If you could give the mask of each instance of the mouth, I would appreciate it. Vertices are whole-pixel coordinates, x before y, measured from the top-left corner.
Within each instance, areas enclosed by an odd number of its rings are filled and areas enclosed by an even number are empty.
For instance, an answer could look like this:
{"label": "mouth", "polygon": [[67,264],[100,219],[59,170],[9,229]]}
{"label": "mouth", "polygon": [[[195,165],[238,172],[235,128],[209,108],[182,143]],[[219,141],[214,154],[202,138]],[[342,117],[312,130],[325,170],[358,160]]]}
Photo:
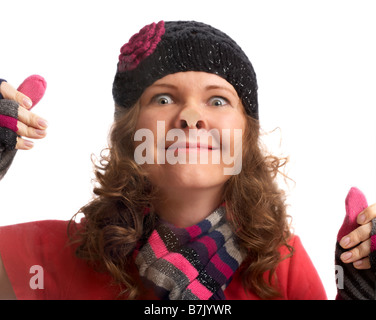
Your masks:
{"label": "mouth", "polygon": [[205,151],[211,151],[220,149],[216,147],[209,144],[202,144],[195,142],[194,143],[190,142],[183,142],[185,143],[175,142],[177,143],[173,143],[166,147],[166,150],[176,151],[189,152],[198,152],[202,150]]}

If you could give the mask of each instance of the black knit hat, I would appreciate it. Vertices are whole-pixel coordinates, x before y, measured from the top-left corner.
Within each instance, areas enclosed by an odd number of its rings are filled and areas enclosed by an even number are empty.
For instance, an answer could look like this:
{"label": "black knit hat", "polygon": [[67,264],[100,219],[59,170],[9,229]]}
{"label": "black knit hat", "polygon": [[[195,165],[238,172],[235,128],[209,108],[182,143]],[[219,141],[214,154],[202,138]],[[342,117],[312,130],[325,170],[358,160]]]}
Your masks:
{"label": "black knit hat", "polygon": [[247,113],[258,120],[257,85],[256,76],[251,63],[240,47],[229,37],[221,31],[203,23],[192,21],[175,21],[167,22],[161,21],[144,27],[136,34],[122,48],[113,85],[113,99],[118,106],[128,108],[134,105],[145,89],[159,79],[170,74],[186,71],[201,71],[215,74],[227,80],[235,89],[241,99]]}

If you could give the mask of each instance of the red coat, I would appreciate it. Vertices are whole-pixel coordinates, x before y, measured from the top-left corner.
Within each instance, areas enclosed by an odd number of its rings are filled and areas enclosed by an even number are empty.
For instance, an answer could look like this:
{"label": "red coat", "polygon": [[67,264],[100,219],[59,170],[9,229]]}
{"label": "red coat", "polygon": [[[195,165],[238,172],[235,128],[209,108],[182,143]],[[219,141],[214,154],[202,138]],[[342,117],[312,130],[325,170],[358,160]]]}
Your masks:
{"label": "red coat", "polygon": [[[66,245],[67,239],[67,221],[47,220],[0,227],[0,253],[9,278],[18,299],[116,299],[119,293],[118,286],[111,286],[111,278],[109,274],[95,272],[86,262],[75,257],[73,247]],[[295,235],[290,243],[295,249],[294,255],[280,263],[276,271],[279,287],[284,299],[293,300],[302,299],[306,300],[319,299],[327,299],[322,283],[316,271],[299,238]],[[251,292],[245,292],[241,284],[240,273],[236,272],[231,282],[224,292],[227,299],[232,300],[259,300],[257,296]],[[147,292],[141,299],[153,299],[154,297],[151,292]],[[284,247],[281,251],[283,256],[288,252]],[[139,277],[136,271],[134,276]]]}

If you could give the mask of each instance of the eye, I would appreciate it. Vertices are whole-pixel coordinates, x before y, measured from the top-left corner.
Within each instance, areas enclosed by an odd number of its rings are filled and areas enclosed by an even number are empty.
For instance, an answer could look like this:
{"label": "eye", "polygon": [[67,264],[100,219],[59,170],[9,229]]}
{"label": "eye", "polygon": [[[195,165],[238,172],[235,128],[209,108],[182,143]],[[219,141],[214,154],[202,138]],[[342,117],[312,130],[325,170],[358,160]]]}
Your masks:
{"label": "eye", "polygon": [[166,94],[157,94],[153,99],[154,102],[160,105],[165,105],[173,103],[173,101],[170,95]]}
{"label": "eye", "polygon": [[224,106],[229,104],[229,102],[226,98],[220,97],[212,97],[209,101],[209,105],[214,106],[215,106],[219,107]]}

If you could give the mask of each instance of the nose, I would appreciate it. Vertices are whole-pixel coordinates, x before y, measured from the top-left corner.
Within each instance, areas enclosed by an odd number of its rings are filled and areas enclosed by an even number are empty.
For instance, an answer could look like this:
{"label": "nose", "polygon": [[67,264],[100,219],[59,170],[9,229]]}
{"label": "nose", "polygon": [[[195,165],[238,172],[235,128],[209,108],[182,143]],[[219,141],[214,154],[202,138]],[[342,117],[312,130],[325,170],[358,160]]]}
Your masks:
{"label": "nose", "polygon": [[178,127],[182,129],[189,128],[187,129],[192,129],[196,128],[199,129],[203,128],[204,124],[204,122],[200,113],[194,108],[184,108],[181,112],[178,119],[179,123],[178,122]]}

